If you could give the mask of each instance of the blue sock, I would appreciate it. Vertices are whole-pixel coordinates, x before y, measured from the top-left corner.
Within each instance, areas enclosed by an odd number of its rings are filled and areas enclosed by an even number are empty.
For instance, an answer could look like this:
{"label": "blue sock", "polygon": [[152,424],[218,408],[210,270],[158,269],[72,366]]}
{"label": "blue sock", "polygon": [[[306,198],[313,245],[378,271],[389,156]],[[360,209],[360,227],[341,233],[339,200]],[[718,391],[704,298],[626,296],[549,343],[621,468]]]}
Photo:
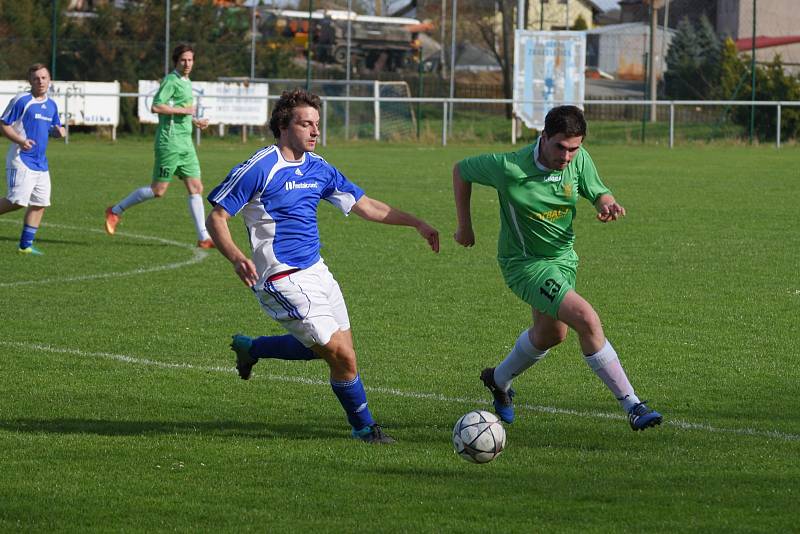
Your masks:
{"label": "blue sock", "polygon": [[25,249],[31,246],[34,240],[38,227],[28,226],[30,225],[25,224],[20,237],[19,246],[20,249]]}
{"label": "blue sock", "polygon": [[358,374],[355,378],[349,381],[337,381],[331,380],[331,386],[335,394],[339,400],[347,415],[347,419],[354,430],[360,430],[375,424],[367,404],[366,394],[359,375]]}
{"label": "blue sock", "polygon": [[250,350],[250,355],[256,358],[271,358],[287,360],[311,360],[319,358],[312,350],[305,346],[292,335],[287,334],[280,336],[264,336],[252,339],[252,344]]}

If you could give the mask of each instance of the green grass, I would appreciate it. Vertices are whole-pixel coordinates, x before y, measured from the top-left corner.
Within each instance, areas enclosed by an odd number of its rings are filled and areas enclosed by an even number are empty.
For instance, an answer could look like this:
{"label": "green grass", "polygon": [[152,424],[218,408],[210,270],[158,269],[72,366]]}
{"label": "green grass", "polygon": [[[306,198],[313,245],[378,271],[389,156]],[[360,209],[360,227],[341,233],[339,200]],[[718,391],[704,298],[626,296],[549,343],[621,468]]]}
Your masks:
{"label": "green grass", "polygon": [[[504,287],[494,257],[498,222],[496,195],[478,188],[472,198],[478,244],[470,250],[455,246],[450,172],[453,162],[469,154],[509,148],[501,145],[418,146],[360,143],[330,146],[320,152],[373,196],[425,217],[442,232],[442,252],[434,256],[413,230],[367,223],[324,204],[319,211],[324,254],[347,298],[361,370],[374,414],[399,444],[376,448],[349,440],[345,419],[327,384],[324,363],[261,361],[249,383],[236,378],[228,345],[231,333],[280,334],[218,252],[196,254],[183,186],[175,182],[166,198],[131,209],[112,239],[102,232],[103,208],[150,180],[151,141],[122,140],[114,145],[78,136],[67,146],[56,143],[49,149],[55,194],[38,239],[44,258],[16,256],[21,213],[0,217],[0,325],[0,531],[176,531],[465,532],[785,532],[797,529],[793,511],[800,491],[800,421],[797,317],[800,309],[797,148],[756,147],[588,146],[605,180],[629,212],[624,221],[606,226],[593,221],[589,203],[579,205],[576,248],[582,259],[577,289],[596,306],[638,393],[666,415],[665,425],[642,433],[631,432],[610,395],[582,361],[574,335],[517,381],[518,421],[508,429],[508,448],[496,461],[479,467],[459,460],[450,449],[451,426],[465,411],[489,405],[477,376],[481,368],[499,361],[529,321],[529,310]],[[208,140],[199,151],[208,190],[257,146]],[[234,219],[234,235],[243,239],[242,222]]]}

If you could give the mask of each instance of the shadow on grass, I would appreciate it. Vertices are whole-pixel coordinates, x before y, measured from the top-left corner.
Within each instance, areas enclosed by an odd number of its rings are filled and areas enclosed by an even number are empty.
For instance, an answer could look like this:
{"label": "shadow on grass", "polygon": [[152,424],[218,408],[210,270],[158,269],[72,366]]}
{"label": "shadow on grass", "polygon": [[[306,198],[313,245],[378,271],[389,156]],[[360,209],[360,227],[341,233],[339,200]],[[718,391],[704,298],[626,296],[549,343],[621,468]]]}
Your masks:
{"label": "shadow on grass", "polygon": [[23,418],[23,419],[0,420],[0,430],[22,433],[41,434],[86,434],[106,436],[145,436],[157,434],[181,434],[232,437],[307,439],[337,438],[350,437],[347,425],[324,426],[293,423],[277,424],[245,422],[217,421],[176,422],[162,421],[120,421],[96,419],[70,419],[66,418],[46,419]]}
{"label": "shadow on grass", "polygon": [[[37,236],[35,240],[36,244],[46,243],[51,244],[60,244],[75,245],[88,246],[89,244],[87,241],[69,240],[54,239],[50,238],[45,238]],[[0,238],[0,242],[10,242],[19,243],[19,237],[12,237],[4,236]]]}

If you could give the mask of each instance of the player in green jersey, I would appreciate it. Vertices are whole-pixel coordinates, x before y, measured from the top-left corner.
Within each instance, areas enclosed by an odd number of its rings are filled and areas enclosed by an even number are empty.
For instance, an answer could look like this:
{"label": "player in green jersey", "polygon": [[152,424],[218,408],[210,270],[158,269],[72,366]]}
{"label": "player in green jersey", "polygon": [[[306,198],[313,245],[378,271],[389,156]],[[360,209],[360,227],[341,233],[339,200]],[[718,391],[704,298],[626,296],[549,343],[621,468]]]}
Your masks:
{"label": "player in green jersey", "polygon": [[582,111],[574,106],[560,106],[550,110],[546,117],[544,130],[535,144],[512,153],[493,153],[467,158],[456,164],[453,171],[453,184],[457,216],[456,242],[470,248],[475,242],[470,209],[472,182],[497,189],[500,207],[501,226],[498,244],[498,261],[506,283],[515,294],[532,307],[533,325],[520,335],[510,353],[497,367],[484,369],[480,377],[486,387],[493,393],[495,410],[506,423],[514,422],[512,380],[545,356],[548,350],[566,339],[569,327],[576,331],[585,360],[611,391],[627,414],[631,429],[641,430],[661,423],[663,417],[637,397],[621,365],[616,352],[605,336],[599,316],[590,304],[574,290],[579,259],[573,249],[574,235],[572,224],[579,195],[594,204],[599,222],[614,221],[625,215],[625,211],[601,180],[587,151],[581,146],[586,134],[586,124]]}
{"label": "player in green jersey", "polygon": [[181,44],[174,49],[172,58],[176,68],[163,79],[153,99],[152,112],[158,114],[159,120],[154,146],[155,158],[151,185],[137,189],[117,204],[106,209],[105,227],[108,234],[113,236],[123,211],[135,205],[154,198],[160,198],[166,193],[173,176],[178,176],[187,188],[189,209],[197,234],[197,245],[201,248],[215,248],[206,229],[200,166],[192,140],[193,126],[204,129],[208,126],[208,119],[195,118],[196,108],[193,104],[192,84],[189,78],[194,62],[194,50],[189,44]]}

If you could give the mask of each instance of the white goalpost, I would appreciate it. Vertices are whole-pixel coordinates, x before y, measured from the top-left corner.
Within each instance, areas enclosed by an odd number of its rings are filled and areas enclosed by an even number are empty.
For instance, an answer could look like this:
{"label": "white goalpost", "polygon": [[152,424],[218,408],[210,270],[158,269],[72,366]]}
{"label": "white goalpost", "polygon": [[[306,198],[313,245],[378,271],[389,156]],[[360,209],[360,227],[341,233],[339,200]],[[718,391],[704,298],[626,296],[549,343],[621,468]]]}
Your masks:
{"label": "white goalpost", "polygon": [[374,106],[374,139],[401,137],[410,137],[416,134],[416,118],[410,102],[404,102],[382,101],[383,98],[411,98],[410,89],[406,81],[375,81],[373,86]]}

